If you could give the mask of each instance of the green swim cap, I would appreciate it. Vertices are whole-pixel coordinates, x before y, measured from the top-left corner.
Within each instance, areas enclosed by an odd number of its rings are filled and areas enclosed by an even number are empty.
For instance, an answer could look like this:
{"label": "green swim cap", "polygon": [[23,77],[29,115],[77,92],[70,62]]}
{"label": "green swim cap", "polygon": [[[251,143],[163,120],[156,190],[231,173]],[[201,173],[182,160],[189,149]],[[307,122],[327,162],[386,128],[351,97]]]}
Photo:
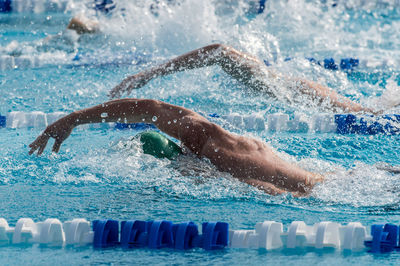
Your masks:
{"label": "green swim cap", "polygon": [[175,158],[180,154],[182,154],[182,150],[177,144],[158,132],[152,131],[147,131],[138,134],[140,140],[143,146],[143,150],[145,154],[149,154],[154,156],[158,158],[167,158],[171,160]]}

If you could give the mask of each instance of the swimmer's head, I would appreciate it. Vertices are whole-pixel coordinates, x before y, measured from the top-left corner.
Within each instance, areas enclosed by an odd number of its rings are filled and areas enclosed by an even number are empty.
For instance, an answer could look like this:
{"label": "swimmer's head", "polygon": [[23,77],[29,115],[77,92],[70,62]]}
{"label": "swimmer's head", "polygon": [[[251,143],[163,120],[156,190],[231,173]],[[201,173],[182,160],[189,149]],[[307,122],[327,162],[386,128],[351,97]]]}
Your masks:
{"label": "swimmer's head", "polygon": [[142,144],[144,153],[152,155],[158,158],[167,158],[171,160],[175,158],[182,153],[182,149],[174,142],[170,140],[163,135],[157,132],[153,131],[148,131],[137,134],[137,136]]}
{"label": "swimmer's head", "polygon": [[99,31],[99,25],[97,21],[89,19],[83,16],[77,16],[72,18],[67,26],[67,29],[74,30],[77,34],[81,35],[82,34],[90,34],[95,33]]}

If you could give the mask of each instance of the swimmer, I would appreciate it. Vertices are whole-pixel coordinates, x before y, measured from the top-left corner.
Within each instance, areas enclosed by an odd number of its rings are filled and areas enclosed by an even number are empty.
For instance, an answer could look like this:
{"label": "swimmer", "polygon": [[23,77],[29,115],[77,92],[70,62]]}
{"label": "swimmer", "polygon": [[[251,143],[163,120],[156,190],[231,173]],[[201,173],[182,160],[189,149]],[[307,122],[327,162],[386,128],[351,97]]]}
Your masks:
{"label": "swimmer", "polygon": [[76,33],[80,35],[85,34],[91,34],[99,32],[99,25],[98,21],[93,20],[89,19],[82,15],[78,16],[76,16],[72,18],[67,26],[67,29],[75,31]]}
{"label": "swimmer", "polygon": [[[164,133],[180,141],[184,147],[200,158],[206,158],[221,171],[230,173],[234,177],[241,181],[258,188],[270,194],[291,193],[298,196],[307,194],[317,183],[323,181],[323,176],[305,170],[278,157],[267,144],[259,140],[234,134],[209,121],[198,113],[182,107],[151,99],[120,99],[107,102],[103,104],[74,112],[49,125],[41,135],[29,145],[30,149],[29,154],[33,154],[37,150],[38,155],[42,154],[50,138],[54,138],[53,152],[58,152],[62,143],[67,139],[73,129],[79,125],[91,123],[126,121],[128,123],[144,122],[153,124]],[[179,147],[172,147],[158,136],[147,136],[142,134],[141,140],[144,144],[147,138],[151,142],[146,149],[151,154],[165,154],[165,147],[167,147],[172,159],[181,153]],[[164,149],[154,150],[154,142],[163,143]]]}
{"label": "swimmer", "polygon": [[[251,55],[238,51],[231,47],[220,44],[212,44],[174,58],[165,63],[126,78],[118,85],[111,90],[109,94],[110,98],[119,98],[123,93],[130,94],[133,90],[144,86],[152,79],[182,71],[215,65],[219,65],[226,73],[246,86],[257,91],[263,91],[271,96],[275,96],[264,78],[283,78],[287,80],[289,88],[298,92],[298,93],[307,95],[312,99],[320,103],[326,102],[331,106],[334,111],[338,110],[355,113],[367,113],[378,114],[382,111],[368,108],[356,103],[345,97],[340,95],[329,88],[315,82],[302,79],[287,78],[282,75],[275,73],[272,69],[267,67],[263,62]],[[397,103],[389,107],[396,107]]]}
{"label": "swimmer", "polygon": [[44,52],[61,51],[69,54],[77,52],[77,44],[80,40],[80,37],[89,34],[94,34],[100,32],[99,23],[95,20],[86,18],[84,15],[79,15],[72,18],[66,28],[62,31],[54,35],[50,35],[46,37],[36,41],[32,43],[21,43],[21,44],[16,41],[12,41],[6,46],[4,48],[0,46],[0,55],[4,53],[15,58],[26,54],[28,55],[32,55],[32,50],[35,50],[39,52]]}

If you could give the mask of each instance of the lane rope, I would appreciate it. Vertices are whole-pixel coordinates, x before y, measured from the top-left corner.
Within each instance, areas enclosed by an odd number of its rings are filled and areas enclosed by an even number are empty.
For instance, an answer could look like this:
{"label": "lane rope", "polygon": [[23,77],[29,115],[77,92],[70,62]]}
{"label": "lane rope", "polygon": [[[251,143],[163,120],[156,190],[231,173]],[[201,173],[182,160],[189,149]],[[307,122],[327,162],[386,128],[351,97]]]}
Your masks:
{"label": "lane rope", "polygon": [[[380,134],[387,135],[400,135],[400,114],[383,115],[379,116],[367,115],[339,114],[317,114],[310,116],[293,114],[292,116],[282,113],[268,114],[264,116],[258,115],[241,115],[237,114],[223,115],[213,114],[206,115],[211,121],[241,129],[252,131],[283,132],[306,133],[326,133],[349,134],[372,135]],[[58,119],[66,115],[64,112],[46,113],[38,111],[30,112],[24,112],[17,111],[8,113],[4,116],[0,115],[0,128],[8,128],[12,129],[25,128],[45,129],[49,125]],[[132,124],[126,123],[100,123],[79,126],[80,129],[131,129],[142,130],[155,127],[151,124],[139,123]]]}
{"label": "lane rope", "polygon": [[120,247],[124,249],[137,248],[147,248],[154,249],[167,248],[181,250],[200,248],[207,250],[221,249],[227,247],[231,248],[275,250],[284,249],[295,249],[299,250],[312,249],[323,251],[337,250],[358,252],[365,251],[376,253],[382,253],[396,251],[400,251],[399,226],[394,224],[372,224],[370,232],[359,222],[350,222],[345,225],[329,221],[320,222],[310,226],[301,221],[294,221],[287,227],[287,231],[283,231],[283,224],[275,221],[267,221],[256,223],[255,228],[250,230],[230,230],[227,222],[203,222],[200,230],[194,222],[173,223],[165,220],[144,221],[136,220],[120,221],[109,219],[95,220],[91,223],[82,218],[70,220],[63,223],[59,220],[53,218],[47,219],[43,222],[35,222],[29,218],[22,218],[17,221],[15,227],[11,227],[4,218],[0,218],[0,244],[4,245],[27,244],[37,244],[55,247],[61,247],[70,245],[77,246],[91,245],[96,248]]}

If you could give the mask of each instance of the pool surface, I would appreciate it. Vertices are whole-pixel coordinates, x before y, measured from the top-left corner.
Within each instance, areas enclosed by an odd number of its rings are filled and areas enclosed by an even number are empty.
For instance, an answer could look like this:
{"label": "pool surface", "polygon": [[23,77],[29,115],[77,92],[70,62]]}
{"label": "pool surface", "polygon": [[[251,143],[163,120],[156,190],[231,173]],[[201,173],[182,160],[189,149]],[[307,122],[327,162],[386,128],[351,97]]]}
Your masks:
{"label": "pool surface", "polygon": [[[257,1],[168,0],[162,1],[116,1],[116,7],[105,14],[90,7],[91,1],[72,1],[66,1],[62,9],[0,13],[0,60],[0,115],[14,111],[70,112],[107,101],[109,91],[125,77],[175,56],[211,43],[224,43],[271,62],[271,67],[291,77],[299,77],[317,81],[360,103],[373,107],[399,96],[400,50],[400,11],[397,1],[298,1],[266,1],[264,11],[258,14]],[[232,132],[265,140],[284,158],[314,172],[329,174],[326,182],[317,186],[308,198],[295,198],[290,195],[271,196],[236,180],[226,173],[219,172],[208,161],[190,157],[173,162],[144,155],[139,143],[130,139],[138,130],[76,129],[62,146],[59,154],[51,154],[49,146],[41,157],[28,155],[28,145],[44,130],[39,128],[0,128],[0,215],[12,226],[23,216],[39,221],[54,217],[64,221],[76,218],[97,219],[193,221],[198,224],[209,221],[225,221],[234,229],[252,229],[256,223],[266,220],[282,222],[286,228],[292,221],[304,221],[310,225],[323,221],[332,221],[344,224],[357,221],[368,227],[375,223],[398,223],[400,219],[400,176],[377,169],[378,164],[400,165],[399,135],[373,135],[258,131],[232,126],[219,119],[209,118]],[[102,249],[65,247],[53,248],[34,245],[0,246],[0,261],[2,265],[25,264],[213,264],[217,265],[270,264],[277,265],[344,264],[400,264],[400,253],[378,254],[362,252],[274,251],[264,251],[252,249],[227,249],[215,251],[196,249],[187,251],[138,249],[124,250],[118,248]],[[305,98],[296,98],[278,83],[271,81],[278,89],[277,98],[270,98],[261,92],[251,91],[225,74],[219,67],[208,67],[152,80],[143,88],[133,91],[131,97],[157,99],[192,109],[203,114],[268,116],[277,113],[310,117],[317,113],[334,114]],[[81,12],[99,20],[101,32],[95,35],[77,36],[64,31],[70,17]],[[328,69],[306,58],[325,59],[359,58],[362,64],[350,71]],[[386,114],[400,114],[399,107],[387,110]],[[56,37],[47,42],[42,39],[51,35]],[[13,57],[13,64],[3,58]]]}

